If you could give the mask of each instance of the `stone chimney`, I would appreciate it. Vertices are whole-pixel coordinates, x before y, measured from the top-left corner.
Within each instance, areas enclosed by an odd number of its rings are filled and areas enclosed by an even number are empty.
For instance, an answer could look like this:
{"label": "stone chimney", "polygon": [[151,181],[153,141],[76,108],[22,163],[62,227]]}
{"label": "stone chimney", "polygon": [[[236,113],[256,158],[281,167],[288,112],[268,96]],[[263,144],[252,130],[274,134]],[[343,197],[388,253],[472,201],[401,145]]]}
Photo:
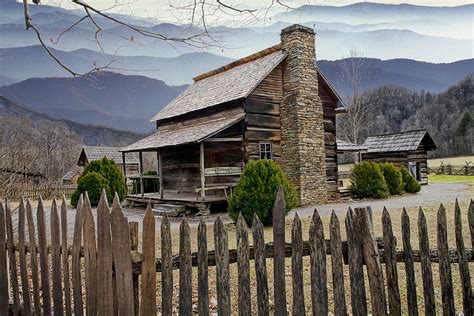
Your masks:
{"label": "stone chimney", "polygon": [[282,49],[287,55],[283,63],[283,102],[281,106],[282,154],[283,167],[288,178],[297,188],[301,205],[323,202],[327,201],[327,188],[324,135],[323,112],[323,106],[318,93],[318,80],[315,65],[316,58],[315,47],[315,32],[310,28],[295,24],[282,30],[280,35]]}

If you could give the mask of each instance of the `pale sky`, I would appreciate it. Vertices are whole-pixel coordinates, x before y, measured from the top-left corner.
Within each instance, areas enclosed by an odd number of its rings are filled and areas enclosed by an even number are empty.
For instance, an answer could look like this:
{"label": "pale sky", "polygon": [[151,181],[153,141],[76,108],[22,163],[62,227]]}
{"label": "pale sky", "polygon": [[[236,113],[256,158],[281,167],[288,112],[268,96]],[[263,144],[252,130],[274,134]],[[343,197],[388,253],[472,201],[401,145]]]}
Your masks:
{"label": "pale sky", "polygon": [[[164,21],[168,21],[185,20],[182,15],[191,10],[182,10],[187,4],[194,3],[194,0],[82,0],[97,8],[102,9],[109,9],[110,12],[139,16]],[[371,0],[367,2],[394,4],[407,3],[417,5],[442,6],[453,6],[469,4],[473,1],[459,0],[411,0],[407,1],[385,0]],[[277,3],[273,0],[222,0],[223,3],[240,8],[260,9],[260,11],[266,11],[272,2]],[[339,6],[365,1],[343,0],[282,0],[282,2],[293,8],[308,4],[329,5]],[[70,0],[44,0],[40,3],[59,6],[70,9],[75,7]],[[288,9],[274,4],[268,16],[287,10]],[[217,1],[206,1],[207,6]]]}

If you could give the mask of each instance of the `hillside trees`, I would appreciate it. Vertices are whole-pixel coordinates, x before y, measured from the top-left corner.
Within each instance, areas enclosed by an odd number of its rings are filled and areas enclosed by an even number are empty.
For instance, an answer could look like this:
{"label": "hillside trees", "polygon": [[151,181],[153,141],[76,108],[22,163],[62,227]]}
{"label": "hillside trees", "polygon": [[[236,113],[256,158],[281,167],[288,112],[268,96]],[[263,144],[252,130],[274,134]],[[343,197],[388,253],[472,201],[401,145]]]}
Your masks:
{"label": "hillside trees", "polygon": [[[359,131],[359,137],[363,140],[368,136],[409,130],[426,129],[433,138],[438,147],[436,151],[431,152],[430,156],[437,157],[460,155],[472,155],[474,151],[474,123],[472,119],[474,115],[474,75],[470,75],[463,80],[446,91],[438,94],[412,91],[405,88],[393,86],[384,86],[372,91],[364,92],[361,99],[366,110],[366,118]],[[338,132],[351,127],[343,124],[338,118]]]}

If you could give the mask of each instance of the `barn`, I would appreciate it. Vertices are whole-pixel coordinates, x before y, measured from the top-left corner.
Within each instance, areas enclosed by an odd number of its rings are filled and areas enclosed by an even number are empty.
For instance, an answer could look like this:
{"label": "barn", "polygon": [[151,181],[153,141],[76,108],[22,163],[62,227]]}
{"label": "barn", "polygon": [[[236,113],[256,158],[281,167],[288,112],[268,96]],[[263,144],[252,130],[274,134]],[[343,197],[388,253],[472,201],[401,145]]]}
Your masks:
{"label": "barn", "polygon": [[[225,201],[237,184],[246,162],[257,159],[271,159],[280,164],[288,177],[297,189],[301,206],[338,198],[337,171],[336,114],[345,112],[344,103],[330,83],[316,67],[315,34],[312,29],[299,25],[293,25],[281,30],[281,43],[194,78],[194,83],[152,118],[156,125],[155,133],[122,149],[124,158],[131,153],[138,153],[141,161],[145,152],[156,152],[159,192],[138,194],[127,198],[138,201],[150,200],[154,203],[177,202],[192,204]],[[145,177],[140,167],[141,183]]]}
{"label": "barn", "polygon": [[137,174],[139,169],[139,160],[137,154],[132,154],[128,155],[125,161],[122,159],[122,155],[120,151],[120,147],[93,146],[92,146],[83,146],[78,157],[77,162],[77,166],[82,167],[86,166],[93,161],[100,160],[105,157],[115,162],[121,170],[125,170],[129,174]]}
{"label": "barn", "polygon": [[367,151],[362,153],[362,160],[366,161],[385,162],[391,162],[397,165],[404,165],[417,180],[422,184],[428,184],[428,165],[427,163],[428,151],[436,150],[437,146],[432,138],[426,130],[413,130],[399,133],[385,134],[383,135],[369,136],[363,144]]}

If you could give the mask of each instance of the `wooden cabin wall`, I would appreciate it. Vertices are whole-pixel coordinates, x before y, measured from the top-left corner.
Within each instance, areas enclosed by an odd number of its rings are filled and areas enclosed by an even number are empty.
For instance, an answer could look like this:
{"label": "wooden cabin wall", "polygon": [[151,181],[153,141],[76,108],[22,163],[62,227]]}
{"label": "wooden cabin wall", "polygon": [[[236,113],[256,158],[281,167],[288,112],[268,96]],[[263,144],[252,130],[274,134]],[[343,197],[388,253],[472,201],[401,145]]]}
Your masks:
{"label": "wooden cabin wall", "polygon": [[[243,138],[244,126],[243,122],[241,122],[215,135],[215,136],[204,142],[205,161],[205,168],[222,167],[244,167],[245,163],[245,149],[243,141],[216,142],[215,139],[236,138]],[[219,184],[224,185],[235,185],[239,182],[240,176],[234,176],[206,176],[206,186],[219,185]]]}
{"label": "wooden cabin wall", "polygon": [[259,159],[259,143],[263,141],[272,143],[273,157],[274,161],[281,164],[281,154],[282,156],[281,141],[280,107],[283,97],[282,67],[279,65],[255,88],[245,101],[244,106],[246,114],[245,121],[247,127],[245,133],[245,146],[246,156],[248,160],[254,160]]}
{"label": "wooden cabin wall", "polygon": [[199,159],[200,153],[198,144],[194,144],[192,145],[187,145],[165,148],[161,150],[163,169],[163,190],[167,191],[169,190],[175,192],[190,192],[194,193],[195,188],[200,187],[200,166]]}
{"label": "wooden cabin wall", "polygon": [[326,172],[329,198],[337,198],[338,188],[338,167],[336,137],[336,114],[335,109],[338,102],[332,99],[329,94],[326,87],[322,85],[319,80],[319,95],[323,105],[324,133],[324,137],[326,153]]}

